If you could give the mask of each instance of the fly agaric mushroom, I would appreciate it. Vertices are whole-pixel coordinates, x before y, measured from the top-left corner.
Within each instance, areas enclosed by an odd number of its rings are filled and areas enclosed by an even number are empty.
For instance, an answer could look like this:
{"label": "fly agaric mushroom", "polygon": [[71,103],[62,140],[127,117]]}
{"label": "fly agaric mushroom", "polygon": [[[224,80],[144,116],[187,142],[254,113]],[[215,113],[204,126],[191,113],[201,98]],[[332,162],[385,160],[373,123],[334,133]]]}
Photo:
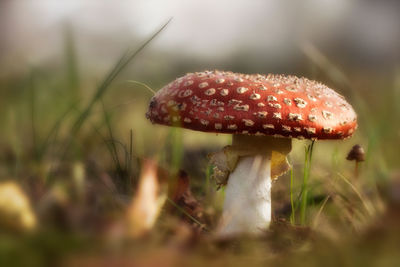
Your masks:
{"label": "fly agaric mushroom", "polygon": [[153,123],[186,128],[199,131],[232,134],[233,138],[232,145],[227,147],[211,156],[211,161],[216,166],[214,175],[221,184],[226,184],[226,193],[222,217],[218,231],[221,236],[237,234],[257,234],[267,229],[271,220],[271,181],[290,169],[285,156],[291,151],[291,138],[306,139],[343,139],[351,136],[357,127],[356,114],[343,97],[323,84],[303,78],[280,75],[250,75],[219,71],[203,71],[205,72],[190,73],[175,80],[160,90],[151,100],[146,116]]}

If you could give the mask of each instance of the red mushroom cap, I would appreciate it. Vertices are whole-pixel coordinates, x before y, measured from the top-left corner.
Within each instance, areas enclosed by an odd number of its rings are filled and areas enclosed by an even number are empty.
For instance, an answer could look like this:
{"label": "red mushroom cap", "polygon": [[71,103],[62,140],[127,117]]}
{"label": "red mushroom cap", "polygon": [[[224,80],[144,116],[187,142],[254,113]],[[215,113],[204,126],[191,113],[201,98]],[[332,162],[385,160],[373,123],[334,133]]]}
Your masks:
{"label": "red mushroom cap", "polygon": [[357,117],[351,105],[340,95],[333,90],[318,82],[294,76],[274,75],[249,75],[219,71],[207,71],[203,72],[190,73],[175,80],[160,90],[151,100],[146,116],[154,123],[176,126],[200,131],[221,133],[240,134],[274,135],[288,137],[315,139],[342,139],[351,136],[357,127]]}

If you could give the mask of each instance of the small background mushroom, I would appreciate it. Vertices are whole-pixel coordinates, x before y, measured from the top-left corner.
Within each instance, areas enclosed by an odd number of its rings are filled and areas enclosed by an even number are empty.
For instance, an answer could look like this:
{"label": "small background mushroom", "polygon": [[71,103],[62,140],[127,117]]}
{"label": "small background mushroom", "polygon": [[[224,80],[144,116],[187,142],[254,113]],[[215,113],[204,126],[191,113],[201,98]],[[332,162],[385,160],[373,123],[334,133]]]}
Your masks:
{"label": "small background mushroom", "polygon": [[355,177],[357,178],[359,175],[359,163],[365,161],[365,153],[363,148],[358,144],[357,144],[352,147],[347,156],[346,159],[350,161],[355,161]]}

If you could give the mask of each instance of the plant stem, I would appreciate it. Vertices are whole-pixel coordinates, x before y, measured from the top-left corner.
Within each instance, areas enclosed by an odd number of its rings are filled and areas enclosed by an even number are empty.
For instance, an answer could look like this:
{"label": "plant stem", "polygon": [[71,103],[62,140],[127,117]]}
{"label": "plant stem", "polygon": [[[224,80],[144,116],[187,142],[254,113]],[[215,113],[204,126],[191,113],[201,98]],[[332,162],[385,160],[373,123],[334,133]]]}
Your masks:
{"label": "plant stem", "polygon": [[291,168],[290,171],[290,196],[291,210],[290,221],[293,226],[295,223],[295,208],[293,194],[293,168]]}
{"label": "plant stem", "polygon": [[183,138],[181,129],[176,127],[174,127],[170,129],[169,138],[171,141],[170,154],[171,152],[170,159],[170,172],[168,184],[169,191],[170,193],[174,191],[178,183],[177,178],[179,170],[180,170],[183,158],[183,145],[182,138]]}
{"label": "plant stem", "polygon": [[355,179],[358,179],[359,172],[358,169],[358,165],[359,163],[356,159],[355,168]]}
{"label": "plant stem", "polygon": [[302,225],[305,225],[306,221],[306,217],[308,192],[308,182],[310,173],[312,154],[313,146],[315,141],[311,141],[313,142],[309,145],[307,147],[305,150],[305,159],[303,175],[303,181],[301,195],[300,216],[300,221]]}

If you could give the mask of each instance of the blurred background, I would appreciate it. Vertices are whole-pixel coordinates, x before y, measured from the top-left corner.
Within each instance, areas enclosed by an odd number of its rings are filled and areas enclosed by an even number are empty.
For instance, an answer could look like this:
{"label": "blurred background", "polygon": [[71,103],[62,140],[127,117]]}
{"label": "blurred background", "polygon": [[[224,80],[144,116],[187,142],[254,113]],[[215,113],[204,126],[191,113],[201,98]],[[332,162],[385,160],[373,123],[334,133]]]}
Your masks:
{"label": "blurred background", "polygon": [[[291,264],[301,257],[309,266],[321,264],[319,259],[330,257],[336,264],[338,259],[349,258],[349,266],[363,262],[400,263],[391,251],[391,244],[400,240],[394,233],[388,240],[376,240],[375,232],[398,233],[397,227],[386,229],[379,220],[383,216],[388,221],[394,220],[400,200],[400,122],[400,2],[395,0],[316,0],[294,1],[253,0],[185,1],[181,0],[83,1],[20,1],[2,0],[0,6],[0,177],[5,190],[15,199],[0,191],[0,265],[41,266],[60,262],[68,266],[95,266],[121,260],[128,264],[163,265],[192,262],[218,264],[251,262],[272,264],[278,261]],[[230,136],[206,134],[153,125],[144,116],[149,100],[155,91],[188,72],[217,69],[245,73],[277,73],[303,76],[323,82],[347,98],[358,114],[359,127],[353,138],[340,142],[316,142],[314,149],[310,178],[308,219],[305,225],[292,220],[289,195],[301,195],[306,141],[294,141],[290,160],[293,166],[294,187],[289,188],[290,174],[283,175],[274,185],[274,216],[278,226],[264,240],[235,240],[244,246],[217,245],[201,235],[207,227],[210,233],[217,222],[223,203],[223,190],[216,191],[206,155],[230,143]],[[146,169],[157,173],[155,197],[160,199],[171,176],[184,180],[189,176],[191,187],[185,197],[175,195],[174,204],[157,206],[153,224],[146,226],[125,217],[135,217],[134,199],[138,197],[140,179],[146,176]],[[347,153],[355,143],[364,147],[366,160],[359,167],[359,178],[354,177],[354,162],[345,161]],[[376,257],[367,254],[376,244],[383,244]],[[144,43],[171,18],[167,26],[148,43]],[[180,259],[183,248],[192,247],[189,254]],[[280,259],[280,253],[293,253],[291,257]],[[278,238],[280,230],[288,232],[288,236]],[[309,253],[318,246],[315,258]],[[214,260],[217,254],[222,256],[220,261]],[[358,242],[368,244],[361,249]],[[290,252],[283,244],[290,243]],[[211,243],[212,249],[202,250]],[[25,259],[15,256],[25,254]]]}

